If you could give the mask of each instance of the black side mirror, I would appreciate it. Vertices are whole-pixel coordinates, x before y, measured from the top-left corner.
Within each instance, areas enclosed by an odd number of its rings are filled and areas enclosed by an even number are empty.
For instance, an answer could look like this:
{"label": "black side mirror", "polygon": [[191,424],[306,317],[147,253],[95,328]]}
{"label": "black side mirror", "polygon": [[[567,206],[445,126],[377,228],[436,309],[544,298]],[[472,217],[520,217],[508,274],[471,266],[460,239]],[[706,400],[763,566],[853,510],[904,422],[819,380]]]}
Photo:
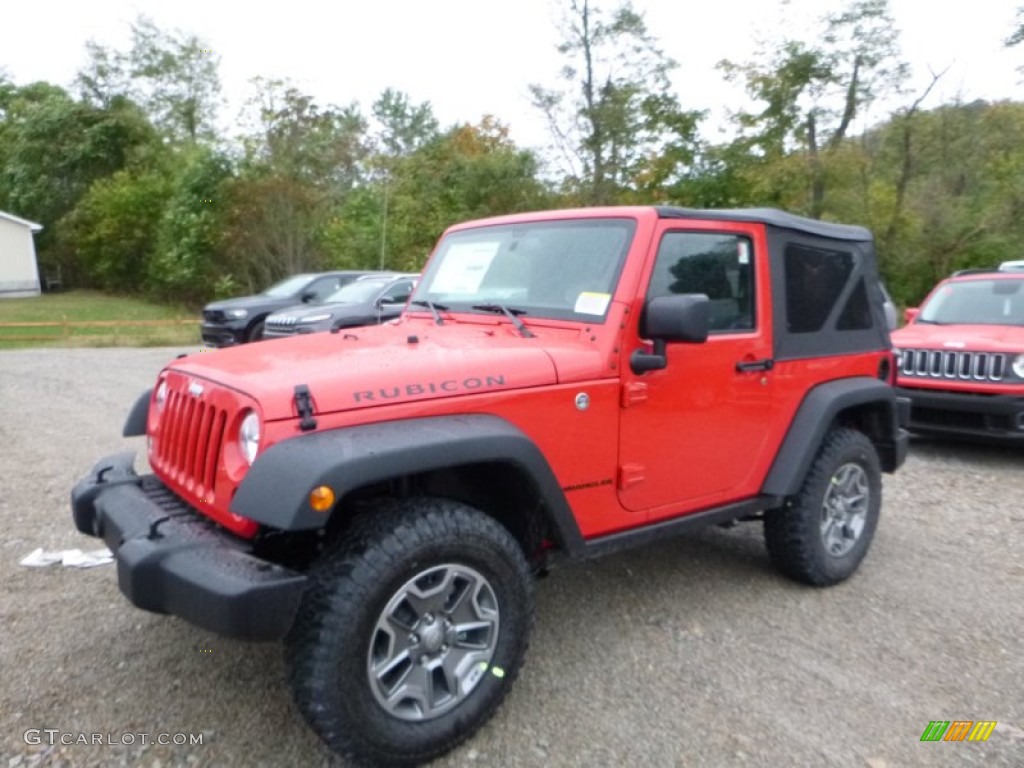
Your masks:
{"label": "black side mirror", "polygon": [[710,303],[706,294],[683,294],[653,298],[644,308],[640,323],[640,332],[643,337],[653,339],[653,349],[651,353],[640,350],[634,351],[630,358],[631,368],[636,373],[663,369],[667,363],[665,350],[666,342],[703,343],[708,339]]}
{"label": "black side mirror", "polygon": [[704,294],[681,294],[654,298],[646,304],[641,321],[641,336],[657,340],[693,343],[702,343],[706,341],[709,329],[710,304],[708,296]]}
{"label": "black side mirror", "polygon": [[302,303],[308,303],[318,298],[318,294],[313,291],[305,291],[300,296]]}

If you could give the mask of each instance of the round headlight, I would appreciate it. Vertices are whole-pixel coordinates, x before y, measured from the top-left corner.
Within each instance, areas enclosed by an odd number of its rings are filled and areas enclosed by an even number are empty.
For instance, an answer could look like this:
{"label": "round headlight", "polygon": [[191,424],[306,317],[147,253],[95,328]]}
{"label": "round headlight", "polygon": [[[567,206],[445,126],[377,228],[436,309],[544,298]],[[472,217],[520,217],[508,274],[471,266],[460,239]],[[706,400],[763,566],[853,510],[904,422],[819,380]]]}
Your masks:
{"label": "round headlight", "polygon": [[242,421],[239,430],[238,440],[240,449],[247,462],[251,465],[255,460],[259,447],[261,427],[259,417],[255,411],[249,411]]}
{"label": "round headlight", "polygon": [[1024,353],[1015,357],[1012,363],[1012,369],[1014,374],[1019,378],[1024,378]]}
{"label": "round headlight", "polygon": [[162,412],[165,406],[167,398],[168,388],[166,380],[162,380],[158,385],[155,396],[155,402],[158,412]]}

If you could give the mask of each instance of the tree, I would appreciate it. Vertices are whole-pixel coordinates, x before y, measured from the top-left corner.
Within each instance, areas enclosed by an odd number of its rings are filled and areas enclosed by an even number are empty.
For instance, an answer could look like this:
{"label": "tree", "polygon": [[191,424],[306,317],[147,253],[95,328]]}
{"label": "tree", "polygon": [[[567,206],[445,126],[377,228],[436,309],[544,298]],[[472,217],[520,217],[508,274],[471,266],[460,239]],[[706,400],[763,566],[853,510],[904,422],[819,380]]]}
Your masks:
{"label": "tree", "polygon": [[228,210],[224,250],[231,277],[249,288],[263,287],[287,274],[321,268],[329,260],[324,240],[324,230],[366,175],[365,163],[369,152],[365,120],[355,103],[343,108],[332,106],[322,107],[288,81],[257,78],[253,83],[257,91],[247,104],[248,133],[242,140],[244,155],[239,175],[225,189]]}
{"label": "tree", "polygon": [[380,201],[379,226],[379,256],[376,267],[383,270],[390,260],[389,244],[390,202],[395,168],[403,158],[408,156],[438,137],[438,124],[429,101],[414,105],[407,94],[387,88],[371,106],[377,129],[375,137],[376,151],[372,157],[369,166],[372,174],[379,182]]}
{"label": "tree", "polygon": [[1016,11],[1015,29],[1005,41],[1005,46],[1010,47],[1017,46],[1024,42],[1024,6],[1019,6]]}
{"label": "tree", "polygon": [[333,106],[322,107],[287,80],[257,78],[252,81],[257,93],[247,103],[249,133],[242,141],[245,152],[245,167],[250,171],[288,177],[342,195],[361,179],[363,162],[369,153],[366,137],[366,121],[356,104],[341,108]]}
{"label": "tree", "polygon": [[485,117],[476,125],[458,124],[408,154],[393,159],[391,179],[378,179],[354,192],[327,231],[334,267],[364,267],[378,264],[379,255],[384,184],[389,184],[387,244],[389,250],[386,267],[410,271],[419,270],[438,237],[446,227],[461,220],[543,207],[547,201],[547,191],[537,179],[537,160],[531,152],[519,149],[509,138],[507,128],[492,117]]}
{"label": "tree", "polygon": [[225,188],[232,176],[231,164],[224,154],[205,147],[198,147],[178,158],[182,168],[173,181],[157,232],[157,250],[148,263],[147,284],[149,289],[161,298],[197,303],[211,297],[221,270],[218,264],[221,252],[226,204]]}
{"label": "tree", "polygon": [[[700,113],[683,111],[671,90],[669,74],[677,65],[659,49],[642,16],[627,2],[607,15],[591,0],[569,0],[562,22],[563,41],[557,49],[568,61],[561,74],[566,86],[553,90],[535,84],[530,86],[534,105],[545,114],[564,168],[567,190],[589,204],[615,203],[626,192],[658,186],[679,172],[677,166],[691,160]],[[662,165],[653,161],[661,157]]]}
{"label": "tree", "polygon": [[[70,212],[94,182],[132,164],[157,143],[153,130],[139,110],[130,103],[122,103],[107,110],[73,100],[62,88],[46,83],[35,83],[18,88],[6,88],[0,103],[0,208],[42,223],[44,228],[37,241],[41,262],[56,261],[56,225],[64,215]],[[72,272],[74,264],[65,264]]]}
{"label": "tree", "polygon": [[218,71],[220,59],[205,41],[193,34],[176,30],[170,33],[160,30],[151,19],[141,15],[131,26],[132,47],[126,52],[109,49],[94,41],[86,42],[87,63],[77,76],[76,83],[84,101],[102,108],[111,106],[116,98],[128,98],[139,104],[165,136],[175,142],[195,143],[201,140],[212,140],[216,133],[214,124],[219,101],[220,85]]}
{"label": "tree", "polygon": [[394,158],[408,155],[439,136],[439,126],[429,101],[414,105],[407,94],[387,87],[373,104],[371,110],[377,124],[376,139],[378,153]]}
{"label": "tree", "polygon": [[165,173],[149,169],[140,171],[122,170],[94,182],[75,207],[59,224],[59,237],[65,250],[73,255],[84,282],[103,290],[128,294],[141,292],[157,249],[157,239],[163,215],[171,190],[171,181]]}
{"label": "tree", "polygon": [[824,214],[829,160],[837,158],[855,120],[879,97],[898,94],[909,71],[900,54],[897,31],[886,0],[855,0],[842,12],[825,16],[819,44],[787,40],[745,65],[723,60],[719,65],[728,78],[744,79],[748,94],[763,107],[757,112],[741,112],[737,117],[743,133],[739,140],[758,159],[761,173],[774,162],[788,165],[787,153],[799,148],[806,162],[807,195],[801,209],[816,219]]}

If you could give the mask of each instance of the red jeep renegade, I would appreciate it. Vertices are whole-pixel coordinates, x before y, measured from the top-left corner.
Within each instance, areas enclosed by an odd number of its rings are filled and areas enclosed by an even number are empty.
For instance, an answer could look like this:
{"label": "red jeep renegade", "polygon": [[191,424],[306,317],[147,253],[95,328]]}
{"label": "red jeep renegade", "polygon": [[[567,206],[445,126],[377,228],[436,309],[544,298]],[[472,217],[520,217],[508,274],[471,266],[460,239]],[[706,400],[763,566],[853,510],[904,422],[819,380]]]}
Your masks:
{"label": "red jeep renegade", "polygon": [[898,387],[911,403],[909,428],[916,433],[1002,440],[1024,440],[1024,271],[1010,270],[964,270],[939,283],[919,309],[907,309],[907,326],[891,334],[898,356]]}
{"label": "red jeep renegade", "polygon": [[521,669],[533,615],[533,576],[556,558],[585,558],[716,523],[762,520],[769,557],[786,575],[810,585],[831,585],[852,575],[868,551],[881,512],[881,473],[898,469],[908,446],[892,381],[893,363],[870,232],[765,210],[712,211],[637,207],[542,212],[463,223],[443,235],[402,317],[385,325],[298,337],[186,357],[170,363],[129,414],[125,435],[145,435],[152,474],[136,475],[131,453],[105,458],[73,489],[72,504],[77,529],[104,539],[116,555],[120,588],[132,603],[226,635],[256,640],[284,639],[294,699],[308,722],[332,749],[354,761],[376,764],[414,764],[434,758],[461,742],[492,715]]}

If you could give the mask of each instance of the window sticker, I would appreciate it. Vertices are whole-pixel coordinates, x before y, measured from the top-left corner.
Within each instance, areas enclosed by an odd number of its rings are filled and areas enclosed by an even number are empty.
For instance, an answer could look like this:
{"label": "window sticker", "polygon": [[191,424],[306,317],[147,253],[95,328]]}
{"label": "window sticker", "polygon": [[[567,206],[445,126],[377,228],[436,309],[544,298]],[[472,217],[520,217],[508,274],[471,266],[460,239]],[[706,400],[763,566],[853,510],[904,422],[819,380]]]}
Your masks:
{"label": "window sticker", "polygon": [[459,243],[451,245],[430,287],[430,293],[457,294],[473,294],[477,292],[485,275],[499,248],[500,242],[485,242]]}
{"label": "window sticker", "polygon": [[574,312],[581,314],[593,315],[600,316],[604,315],[610,301],[611,295],[607,293],[589,292],[581,292],[578,296],[574,308]]}
{"label": "window sticker", "polygon": [[750,263],[750,245],[748,241],[741,239],[739,239],[737,243],[738,249],[738,263],[741,265],[746,265]]}

